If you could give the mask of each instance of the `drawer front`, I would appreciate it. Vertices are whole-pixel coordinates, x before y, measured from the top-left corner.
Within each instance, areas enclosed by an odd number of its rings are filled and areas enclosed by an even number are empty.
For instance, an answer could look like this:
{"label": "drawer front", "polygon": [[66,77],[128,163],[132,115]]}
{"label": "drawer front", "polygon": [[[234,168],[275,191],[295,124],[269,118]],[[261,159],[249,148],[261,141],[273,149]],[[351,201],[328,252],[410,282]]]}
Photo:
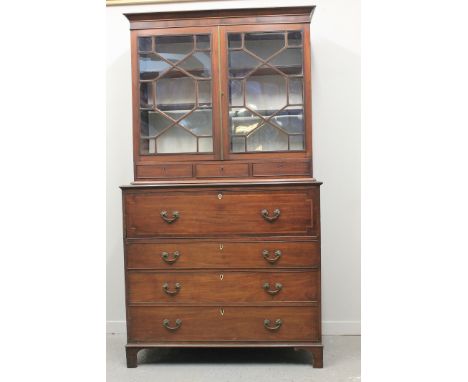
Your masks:
{"label": "drawer front", "polygon": [[320,265],[320,247],[318,242],[226,242],[221,240],[217,242],[183,242],[185,241],[162,243],[126,244],[127,269],[172,269],[195,268],[291,268],[313,267]]}
{"label": "drawer front", "polygon": [[162,302],[185,303],[229,303],[252,302],[306,302],[317,301],[319,292],[319,271],[259,272],[212,271],[198,272],[185,271],[171,272],[157,272],[131,271],[127,273],[128,293],[128,303],[149,303]]}
{"label": "drawer front", "polygon": [[318,235],[318,190],[309,189],[276,191],[249,191],[209,190],[201,191],[197,189],[189,191],[171,190],[163,192],[139,192],[125,193],[124,197],[126,220],[126,235],[130,238],[161,237],[250,235]]}
{"label": "drawer front", "polygon": [[129,308],[129,317],[128,332],[129,342],[162,342],[185,341],[320,341],[320,311],[318,307],[310,306],[298,307],[164,307],[133,306]]}
{"label": "drawer front", "polygon": [[188,178],[192,177],[192,165],[188,164],[167,164],[163,165],[136,165],[136,177],[140,179],[157,179],[180,178]]}
{"label": "drawer front", "polygon": [[295,161],[293,162],[276,162],[254,163],[253,166],[253,176],[259,177],[260,176],[295,176],[311,175],[311,165],[310,161],[302,162]]}
{"label": "drawer front", "polygon": [[249,164],[203,164],[201,165],[196,165],[196,176],[200,178],[209,177],[217,178],[230,177],[249,177]]}

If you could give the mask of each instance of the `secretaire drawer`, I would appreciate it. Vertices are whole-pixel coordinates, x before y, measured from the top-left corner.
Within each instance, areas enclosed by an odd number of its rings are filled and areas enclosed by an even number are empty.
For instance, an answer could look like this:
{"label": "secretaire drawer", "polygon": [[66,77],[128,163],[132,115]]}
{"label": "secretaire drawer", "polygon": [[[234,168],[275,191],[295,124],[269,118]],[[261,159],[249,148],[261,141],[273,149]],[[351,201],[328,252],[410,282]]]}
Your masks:
{"label": "secretaire drawer", "polygon": [[175,272],[129,271],[127,275],[128,303],[137,303],[171,302],[176,303],[205,303],[274,302],[305,302],[318,301],[320,275],[319,271],[246,271],[180,271]]}
{"label": "secretaire drawer", "polygon": [[288,307],[283,306],[247,307],[169,307],[129,306],[128,342],[206,341],[320,341],[320,309],[314,306]]}
{"label": "secretaire drawer", "polygon": [[190,190],[170,189],[154,191],[142,190],[124,193],[126,236],[130,238],[159,237],[180,237],[246,235],[294,235],[301,236],[318,234],[318,189],[306,188],[299,189],[267,190],[194,189]]}
{"label": "secretaire drawer", "polygon": [[132,243],[126,245],[127,269],[168,269],[201,268],[295,268],[314,267],[320,265],[320,246],[318,242],[306,241],[281,242],[271,241],[241,241],[230,241],[220,240],[215,242],[197,241],[188,242],[184,240],[174,240],[169,242],[159,243]]}

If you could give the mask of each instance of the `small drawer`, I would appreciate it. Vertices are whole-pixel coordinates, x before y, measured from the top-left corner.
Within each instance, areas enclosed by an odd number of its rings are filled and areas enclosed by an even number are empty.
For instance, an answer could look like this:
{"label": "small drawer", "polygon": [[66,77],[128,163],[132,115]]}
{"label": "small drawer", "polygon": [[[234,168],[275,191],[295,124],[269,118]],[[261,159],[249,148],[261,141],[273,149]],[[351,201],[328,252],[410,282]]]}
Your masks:
{"label": "small drawer", "polygon": [[283,242],[279,241],[232,241],[221,239],[215,242],[175,240],[163,243],[132,243],[126,245],[127,269],[166,269],[217,268],[265,268],[269,269],[280,268],[298,268],[317,267],[320,263],[320,246],[318,242],[312,241]]}
{"label": "small drawer", "polygon": [[311,164],[309,161],[305,162],[298,162],[279,162],[257,163],[253,163],[253,176],[261,177],[264,176],[286,176],[311,175]]}
{"label": "small drawer", "polygon": [[136,178],[141,179],[156,179],[179,178],[188,178],[192,177],[192,165],[176,164],[169,164],[165,165],[136,165]]}
{"label": "small drawer", "polygon": [[128,303],[155,303],[159,302],[196,304],[201,303],[218,303],[223,304],[247,302],[251,303],[268,302],[317,302],[319,297],[319,286],[320,274],[318,270],[312,271],[259,271],[255,272],[249,271],[181,271],[174,272],[138,271],[128,271],[127,276]]}
{"label": "small drawer", "polygon": [[208,178],[239,177],[249,177],[249,164],[202,164],[200,165],[196,165],[196,176],[200,178]]}
{"label": "small drawer", "polygon": [[187,306],[183,307],[171,306],[128,306],[129,315],[128,336],[128,342],[195,341],[320,341],[320,310],[318,306],[264,306],[260,307],[250,306]]}

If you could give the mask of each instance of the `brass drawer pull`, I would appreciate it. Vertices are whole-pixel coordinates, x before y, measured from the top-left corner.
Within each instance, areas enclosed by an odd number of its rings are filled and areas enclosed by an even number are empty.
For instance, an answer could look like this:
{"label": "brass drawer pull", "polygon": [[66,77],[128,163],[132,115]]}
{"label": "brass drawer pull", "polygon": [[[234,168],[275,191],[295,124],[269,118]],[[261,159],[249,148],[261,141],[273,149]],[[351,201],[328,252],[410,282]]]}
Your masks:
{"label": "brass drawer pull", "polygon": [[264,259],[268,262],[272,264],[277,262],[281,256],[282,254],[281,250],[276,250],[274,253],[275,257],[271,258],[269,256],[269,251],[267,250],[263,250],[262,254]]}
{"label": "brass drawer pull", "polygon": [[176,283],[175,286],[175,290],[169,290],[169,285],[167,282],[163,284],[163,288],[162,286],[164,292],[169,295],[175,295],[179,292],[181,288],[181,284],[180,283]]}
{"label": "brass drawer pull", "polygon": [[263,286],[263,288],[267,293],[271,295],[275,295],[281,291],[283,286],[282,285],[281,283],[276,283],[275,286],[276,289],[272,290],[270,288],[270,284],[267,282],[265,282]]}
{"label": "brass drawer pull", "polygon": [[261,212],[262,217],[267,221],[270,222],[272,222],[279,218],[281,212],[280,209],[275,209],[272,216],[269,216],[269,213],[267,209],[263,209]]}
{"label": "brass drawer pull", "polygon": [[272,331],[278,330],[281,326],[282,325],[282,321],[281,319],[277,319],[275,322],[275,326],[270,326],[271,324],[270,320],[266,319],[264,321],[264,327],[269,330]]}
{"label": "brass drawer pull", "polygon": [[176,251],[174,252],[173,253],[173,257],[171,260],[169,257],[169,253],[167,252],[163,252],[161,253],[161,257],[166,263],[171,265],[172,264],[176,262],[180,255],[181,254],[177,251]]}
{"label": "brass drawer pull", "polygon": [[173,327],[169,326],[169,319],[164,319],[162,324],[167,330],[171,331],[175,331],[179,329],[182,323],[182,320],[178,319],[177,318],[175,322],[176,326]]}
{"label": "brass drawer pull", "polygon": [[170,224],[176,221],[179,217],[180,216],[178,211],[174,211],[173,213],[173,217],[172,218],[168,217],[168,212],[166,211],[161,211],[160,216],[161,214],[162,219],[169,224]]}

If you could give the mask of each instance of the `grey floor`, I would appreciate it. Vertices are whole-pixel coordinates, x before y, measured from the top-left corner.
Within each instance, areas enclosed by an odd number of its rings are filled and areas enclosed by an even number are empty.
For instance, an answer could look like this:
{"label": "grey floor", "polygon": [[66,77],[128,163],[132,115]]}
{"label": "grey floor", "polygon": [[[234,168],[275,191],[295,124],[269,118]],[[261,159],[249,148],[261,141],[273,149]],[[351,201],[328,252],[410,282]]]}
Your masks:
{"label": "grey floor", "polygon": [[360,381],[360,336],[324,336],[324,369],[312,369],[308,353],[301,351],[296,352],[291,349],[165,349],[143,350],[138,353],[138,367],[134,369],[127,369],[124,348],[126,340],[125,335],[119,334],[107,334],[107,382],[138,382],[143,381],[182,382],[233,382],[237,381],[248,382],[303,382],[339,382],[344,381],[349,382]]}

